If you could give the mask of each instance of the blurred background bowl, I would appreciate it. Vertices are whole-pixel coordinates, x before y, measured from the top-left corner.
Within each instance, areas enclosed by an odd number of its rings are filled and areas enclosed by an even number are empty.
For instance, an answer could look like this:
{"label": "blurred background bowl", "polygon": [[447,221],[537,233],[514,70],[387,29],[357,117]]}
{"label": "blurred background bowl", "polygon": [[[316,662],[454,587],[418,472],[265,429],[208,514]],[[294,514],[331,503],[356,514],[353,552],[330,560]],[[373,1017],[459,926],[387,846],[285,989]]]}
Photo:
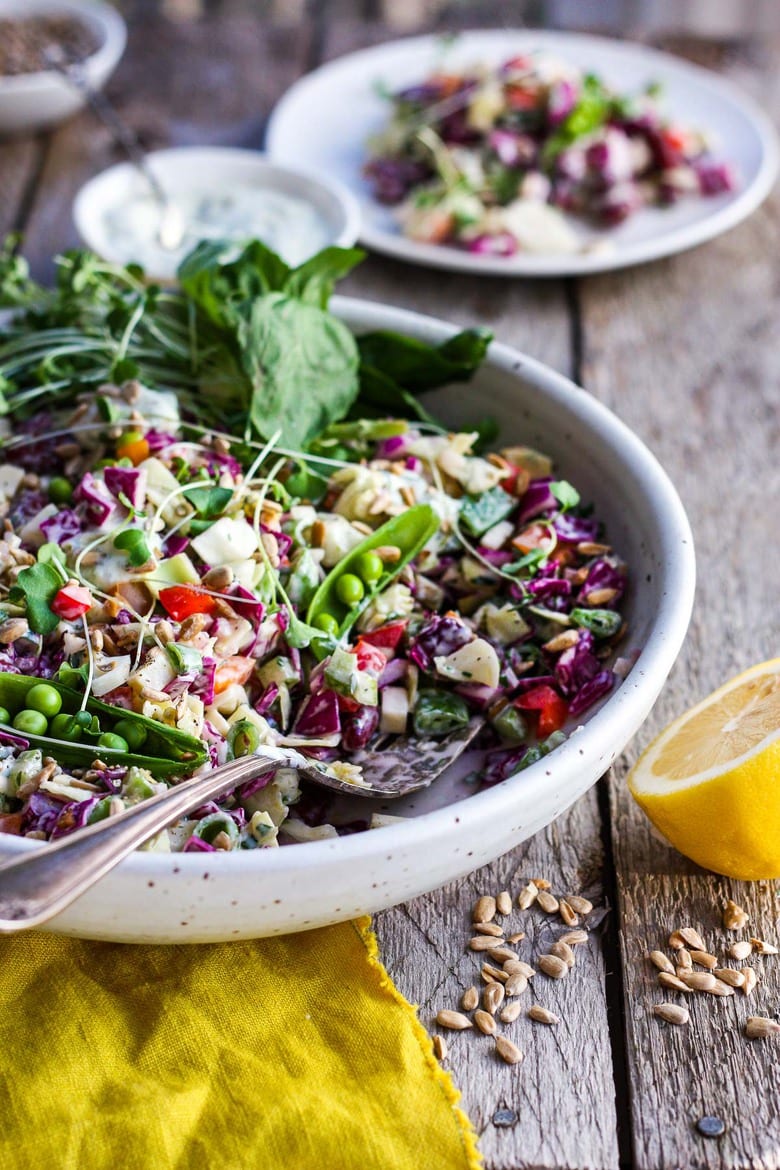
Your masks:
{"label": "blurred background bowl", "polygon": [[[83,77],[92,88],[100,90],[114,70],[124,52],[127,34],[124,20],[114,8],[97,0],[0,0],[0,19],[64,16],[76,17],[91,33],[99,47],[83,61]],[[85,104],[85,98],[55,69],[0,77],[0,136],[33,131],[54,125],[73,114]]]}

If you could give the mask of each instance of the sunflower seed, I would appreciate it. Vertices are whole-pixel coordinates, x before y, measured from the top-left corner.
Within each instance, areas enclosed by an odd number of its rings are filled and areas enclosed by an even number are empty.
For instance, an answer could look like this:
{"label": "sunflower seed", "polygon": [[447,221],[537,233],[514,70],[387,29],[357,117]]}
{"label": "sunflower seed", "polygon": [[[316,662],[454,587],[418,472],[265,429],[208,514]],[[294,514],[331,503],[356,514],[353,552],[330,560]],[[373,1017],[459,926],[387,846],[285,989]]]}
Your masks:
{"label": "sunflower seed", "polygon": [[778,949],[775,945],[760,939],[751,937],[750,941],[754,952],[761,955],[770,955],[779,954]]}
{"label": "sunflower seed", "polygon": [[488,951],[496,946],[496,939],[488,935],[474,935],[469,941],[469,948],[474,951]]}
{"label": "sunflower seed", "polygon": [[690,952],[690,957],[693,963],[711,970],[717,966],[718,959],[711,954],[705,951],[694,950]]}
{"label": "sunflower seed", "polygon": [[688,993],[691,989],[677,975],[664,971],[660,971],[658,977],[658,982],[666,988]]}
{"label": "sunflower seed", "polygon": [[441,1035],[437,1034],[432,1037],[434,1054],[439,1061],[443,1061],[447,1059],[448,1053],[448,1047],[445,1039]]}
{"label": "sunflower seed", "polygon": [[491,940],[494,945],[488,949],[488,953],[493,960],[503,963],[509,960],[518,960],[518,953],[505,945],[495,946],[495,940]]}
{"label": "sunflower seed", "polygon": [[558,653],[577,645],[579,638],[579,631],[574,629],[569,629],[555,636],[543,645],[542,649],[550,653]]}
{"label": "sunflower seed", "polygon": [[744,977],[744,982],[741,989],[745,996],[750,995],[755,988],[758,980],[756,972],[754,968],[749,966],[740,969]]}
{"label": "sunflower seed", "polygon": [[528,988],[528,979],[522,972],[511,975],[505,986],[506,996],[516,996],[521,994]]}
{"label": "sunflower seed", "polygon": [[500,1021],[504,1023],[510,1023],[516,1021],[522,1010],[522,1004],[517,998],[513,1002],[505,1004],[499,1014]]}
{"label": "sunflower seed", "polygon": [[533,882],[530,882],[521,890],[517,898],[517,904],[520,909],[528,909],[537,898],[539,890]]}
{"label": "sunflower seed", "polygon": [[519,959],[517,960],[510,960],[505,963],[502,970],[508,975],[518,974],[523,974],[530,980],[536,973],[535,969],[529,964]]}
{"label": "sunflower seed", "polygon": [[578,914],[585,916],[589,915],[593,910],[593,903],[588,899],[578,895],[567,895],[566,899],[573,910]]}
{"label": "sunflower seed", "polygon": [[487,1035],[493,1035],[496,1031],[496,1023],[492,1014],[481,1009],[477,1009],[474,1013],[474,1021],[481,1032]]}
{"label": "sunflower seed", "polygon": [[736,941],[728,947],[728,956],[737,961],[742,961],[752,954],[753,950],[753,946],[752,942],[744,941]]}
{"label": "sunflower seed", "polygon": [[774,1020],[757,1016],[747,1017],[745,1025],[745,1035],[750,1039],[766,1038],[773,1035],[780,1033],[780,1023]]}
{"label": "sunflower seed", "polygon": [[503,937],[503,929],[497,924],[493,922],[489,922],[487,923],[479,923],[474,926],[475,931],[480,934],[495,937],[493,938]]}
{"label": "sunflower seed", "polygon": [[674,966],[666,956],[660,950],[653,950],[647,956],[649,959],[659,971],[668,973],[673,975],[675,970]]}
{"label": "sunflower seed", "polygon": [[528,1017],[535,1021],[551,1025],[560,1023],[560,1018],[552,1012],[540,1005],[535,1004],[527,1012]]}
{"label": "sunflower seed", "polygon": [[662,1003],[653,1006],[653,1014],[667,1022],[676,1025],[684,1025],[688,1023],[690,1017],[688,1009],[680,1005],[669,1003]]}
{"label": "sunflower seed", "polygon": [[512,909],[512,901],[511,896],[508,891],[504,890],[499,893],[496,898],[496,908],[498,913],[504,916],[510,914]]}
{"label": "sunflower seed", "polygon": [[559,941],[566,943],[567,945],[574,946],[586,943],[589,937],[587,931],[581,929],[570,931],[560,936]]}
{"label": "sunflower seed", "polygon": [[495,915],[496,909],[496,900],[491,896],[485,895],[480,897],[473,907],[472,914],[472,921],[475,923],[485,923],[491,921]]}
{"label": "sunflower seed", "polygon": [[514,945],[525,938],[526,936],[525,932],[517,932],[507,936],[506,941],[511,944]]}
{"label": "sunflower seed", "polygon": [[671,949],[678,951],[684,947],[685,947],[685,941],[682,937],[679,931],[674,931],[669,935],[668,944]]}
{"label": "sunflower seed", "polygon": [[460,1002],[461,1009],[465,1012],[473,1011],[477,1006],[479,1002],[479,993],[477,987],[471,985],[463,992]]}
{"label": "sunflower seed", "polygon": [[691,970],[693,966],[693,960],[690,952],[685,948],[681,948],[677,953],[677,964],[678,968],[681,967]]}
{"label": "sunflower seed", "polygon": [[550,946],[549,953],[563,960],[570,969],[575,965],[575,956],[571,947],[559,940]]}
{"label": "sunflower seed", "polygon": [[472,1023],[470,1019],[460,1012],[449,1009],[441,1009],[437,1014],[436,1021],[439,1026],[452,1030],[465,1030],[472,1028]]}
{"label": "sunflower seed", "polygon": [[537,896],[537,903],[542,910],[546,913],[551,914],[558,912],[559,908],[559,902],[553,895],[542,889]]}
{"label": "sunflower seed", "polygon": [[481,976],[485,982],[500,982],[504,983],[509,979],[509,974],[502,969],[491,965],[485,962],[481,969]]}
{"label": "sunflower seed", "polygon": [[574,927],[578,925],[579,919],[570,904],[566,899],[561,899],[559,905],[559,912],[561,918],[567,926]]}
{"label": "sunflower seed", "polygon": [[495,982],[486,986],[483,991],[482,999],[483,1009],[494,1015],[504,1000],[506,994],[503,983]]}
{"label": "sunflower seed", "polygon": [[749,917],[743,908],[731,899],[728,899],[724,906],[722,914],[722,922],[725,930],[739,930],[744,928],[749,921]]}
{"label": "sunflower seed", "polygon": [[697,972],[682,970],[678,970],[678,976],[686,985],[694,990],[701,991],[709,991],[714,987],[717,981],[715,977],[709,972]]}
{"label": "sunflower seed", "polygon": [[504,1036],[498,1034],[495,1038],[495,1044],[498,1055],[508,1064],[513,1065],[520,1063],[523,1059],[523,1054],[517,1046]]}
{"label": "sunflower seed", "polygon": [[734,987],[729,985],[723,981],[716,978],[713,986],[705,989],[706,993],[709,994],[720,997],[732,996],[735,992]]}
{"label": "sunflower seed", "polygon": [[745,976],[741,971],[730,968],[715,968],[712,972],[717,979],[734,988],[742,988],[745,982]]}
{"label": "sunflower seed", "polygon": [[547,954],[539,957],[537,961],[539,970],[551,978],[558,979],[564,978],[569,973],[569,968],[565,961],[556,955],[551,954]]}
{"label": "sunflower seed", "polygon": [[543,891],[551,889],[551,884],[548,880],[544,878],[540,878],[536,877],[536,878],[531,879],[531,884],[535,885],[537,889]]}
{"label": "sunflower seed", "polygon": [[706,949],[704,941],[698,931],[691,927],[680,928],[678,932],[683,941],[689,948],[701,951]]}

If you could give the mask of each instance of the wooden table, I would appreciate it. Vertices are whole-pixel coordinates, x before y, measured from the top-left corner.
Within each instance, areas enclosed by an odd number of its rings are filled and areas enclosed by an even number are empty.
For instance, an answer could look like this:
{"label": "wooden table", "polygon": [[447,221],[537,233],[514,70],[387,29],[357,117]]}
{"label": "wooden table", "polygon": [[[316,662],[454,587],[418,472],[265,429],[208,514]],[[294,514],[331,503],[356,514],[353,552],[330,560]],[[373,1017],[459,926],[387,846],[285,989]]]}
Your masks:
{"label": "wooden table", "polygon": [[[455,1035],[448,1062],[478,1131],[488,1170],[531,1168],[577,1170],[780,1167],[780,1105],[777,1043],[745,1041],[740,1025],[748,1013],[775,1015],[780,1008],[780,959],[765,960],[765,979],[751,1000],[697,998],[687,1030],[658,1024],[649,1009],[659,998],[645,954],[679,924],[697,924],[714,940],[722,899],[729,895],[749,909],[758,935],[777,938],[780,912],[774,883],[746,886],[704,873],[656,840],[626,792],[624,776],[636,753],[668,720],[741,668],[777,653],[780,633],[778,527],[780,480],[778,198],[743,226],[694,252],[636,270],[580,280],[506,281],[434,273],[372,257],[346,284],[349,293],[414,308],[466,325],[489,324],[497,336],[573,377],[618,413],[646,441],[672,475],[691,517],[698,551],[699,581],[695,615],[684,651],[656,709],[624,760],[566,815],[523,847],[460,883],[378,916],[377,925],[386,966],[428,1024],[439,1007],[454,1005],[473,968],[463,949],[471,905],[478,893],[518,887],[529,876],[546,876],[559,891],[587,889],[607,914],[581,951],[577,974],[554,988],[562,1025],[517,1030],[526,1061],[513,1069],[487,1057],[483,1046]],[[210,8],[207,20],[177,23],[141,13],[132,24],[128,53],[111,85],[111,95],[148,145],[206,143],[260,147],[265,118],[287,85],[317,62],[387,36],[382,26],[358,21],[343,0],[296,21],[270,20]],[[25,250],[38,277],[51,275],[51,254],[76,242],[69,208],[80,183],[117,157],[105,131],[86,113],[55,132],[0,145],[0,229],[25,231]],[[780,44],[686,45],[672,47],[726,73],[780,113]],[[694,1125],[703,1114],[720,1116],[727,1129],[718,1141],[701,1137]],[[476,18],[456,8],[465,25]]]}

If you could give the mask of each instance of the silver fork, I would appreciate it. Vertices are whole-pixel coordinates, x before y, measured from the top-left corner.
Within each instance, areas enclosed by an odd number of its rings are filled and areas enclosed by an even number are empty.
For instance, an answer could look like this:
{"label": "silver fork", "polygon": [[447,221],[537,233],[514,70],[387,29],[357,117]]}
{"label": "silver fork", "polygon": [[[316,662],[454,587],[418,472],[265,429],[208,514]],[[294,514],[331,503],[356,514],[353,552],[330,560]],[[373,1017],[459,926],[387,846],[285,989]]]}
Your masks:
{"label": "silver fork", "polygon": [[35,850],[0,867],[0,933],[14,933],[43,924],[74,901],[139,846],[182,816],[206,803],[282,767],[293,768],[315,784],[353,795],[389,798],[402,796],[429,785],[467,748],[485,722],[476,716],[467,727],[436,742],[404,738],[384,751],[363,753],[365,788],[336,779],[292,748],[263,747],[264,754],[238,758],[203,775],[183,782],[115,816],[103,820]]}

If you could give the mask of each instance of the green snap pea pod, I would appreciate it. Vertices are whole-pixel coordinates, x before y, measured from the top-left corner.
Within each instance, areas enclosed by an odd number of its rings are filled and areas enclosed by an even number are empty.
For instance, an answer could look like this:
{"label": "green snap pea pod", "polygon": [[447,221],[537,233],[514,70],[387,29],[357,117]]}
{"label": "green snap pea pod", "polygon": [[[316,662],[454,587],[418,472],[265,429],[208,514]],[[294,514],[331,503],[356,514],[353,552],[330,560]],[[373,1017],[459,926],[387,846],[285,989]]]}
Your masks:
{"label": "green snap pea pod", "polygon": [[[347,634],[360,614],[399,574],[406,565],[418,554],[438,528],[441,521],[435,510],[428,504],[417,504],[402,514],[389,520],[357,545],[330,571],[313,596],[307,614],[307,624],[316,625],[318,618],[330,615],[338,625],[338,636],[343,638]],[[338,586],[341,579],[347,575],[360,577],[359,564],[365,554],[386,546],[394,546],[400,550],[400,559],[385,564],[381,576],[376,580],[365,584],[364,595],[351,607],[340,599]]]}
{"label": "green snap pea pod", "polygon": [[[153,775],[163,778],[194,770],[208,759],[207,750],[201,741],[174,727],[169,727],[148,717],[90,698],[86,705],[86,712],[100,723],[100,733],[112,733],[119,722],[137,728],[144,733],[142,748],[136,753],[99,746],[94,732],[85,728],[81,740],[67,741],[47,735],[36,735],[14,729],[10,724],[0,724],[0,730],[29,741],[30,747],[38,748],[64,765],[88,767],[99,757],[109,764],[147,768]],[[13,715],[26,708],[28,692],[37,684],[44,684],[56,691],[62,700],[61,714],[77,715],[81,707],[82,696],[70,688],[51,680],[0,672],[0,705]]]}

